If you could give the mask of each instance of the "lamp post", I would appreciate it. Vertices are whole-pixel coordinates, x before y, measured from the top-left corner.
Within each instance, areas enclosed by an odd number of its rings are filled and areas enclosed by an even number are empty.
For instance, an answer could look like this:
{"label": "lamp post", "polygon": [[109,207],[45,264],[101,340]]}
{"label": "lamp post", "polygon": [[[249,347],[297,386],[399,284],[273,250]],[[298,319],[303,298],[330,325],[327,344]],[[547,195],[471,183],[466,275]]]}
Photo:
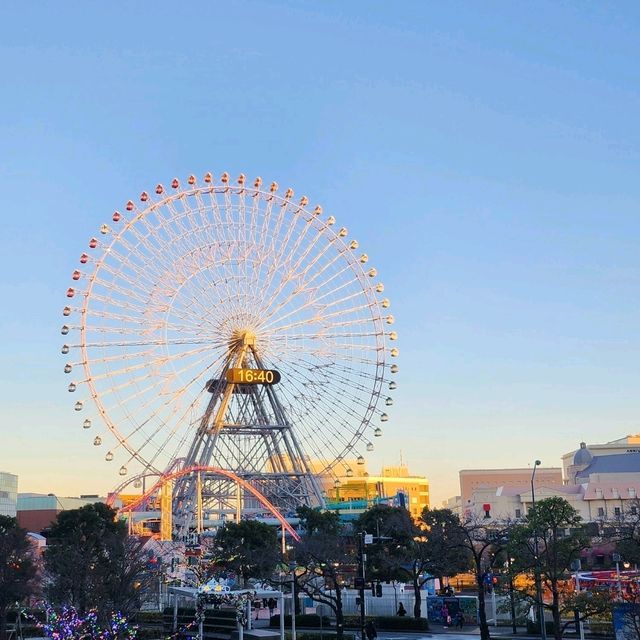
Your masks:
{"label": "lamp post", "polygon": [[360,625],[360,635],[362,640],[365,638],[365,617],[366,613],[365,606],[365,566],[367,557],[365,551],[365,540],[366,532],[358,532],[358,576],[356,579],[359,595]]}
{"label": "lamp post", "polygon": [[[535,564],[534,571],[537,605],[541,636],[542,640],[546,640],[546,628],[544,616],[544,605],[542,599],[542,591],[539,562],[539,541],[537,528],[534,520],[534,527],[533,531],[534,541],[534,556]],[[536,469],[541,464],[541,460],[535,460],[531,480],[532,506],[532,511],[535,511],[535,491],[534,484]]]}
{"label": "lamp post", "polygon": [[291,623],[291,636],[292,640],[296,640],[296,600],[297,596],[296,591],[296,577],[295,573],[297,565],[295,561],[289,561],[289,568],[291,572],[291,588],[292,600]]}
{"label": "lamp post", "polygon": [[509,591],[510,607],[512,627],[512,631],[515,636],[517,633],[515,603],[514,591],[513,576],[511,570],[511,566],[512,560],[508,548],[507,559],[507,569],[509,577]]}

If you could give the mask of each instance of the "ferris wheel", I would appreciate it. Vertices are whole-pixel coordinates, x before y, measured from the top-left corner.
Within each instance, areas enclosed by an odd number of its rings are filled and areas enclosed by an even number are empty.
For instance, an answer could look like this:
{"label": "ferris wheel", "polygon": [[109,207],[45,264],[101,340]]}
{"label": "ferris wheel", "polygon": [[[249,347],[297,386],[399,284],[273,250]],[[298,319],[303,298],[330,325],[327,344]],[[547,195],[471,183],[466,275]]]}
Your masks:
{"label": "ferris wheel", "polygon": [[[352,476],[352,463],[361,464],[389,417],[398,351],[389,301],[375,269],[344,226],[303,197],[295,199],[292,188],[280,193],[276,182],[265,188],[260,178],[249,184],[242,174],[234,183],[226,172],[216,180],[207,172],[200,185],[192,175],[183,186],[175,178],[167,189],[159,183],[151,193],[143,192],[137,204],[130,200],[89,242],[89,251],[82,253],[66,295],[63,354],[68,357],[64,368],[82,427],[92,430],[92,444],[105,450],[102,456],[124,476],[142,472],[161,474],[181,461],[222,466],[258,474],[294,458],[309,472]],[[210,439],[218,432],[227,438],[224,445]],[[275,437],[285,429],[291,432],[290,440]]]}

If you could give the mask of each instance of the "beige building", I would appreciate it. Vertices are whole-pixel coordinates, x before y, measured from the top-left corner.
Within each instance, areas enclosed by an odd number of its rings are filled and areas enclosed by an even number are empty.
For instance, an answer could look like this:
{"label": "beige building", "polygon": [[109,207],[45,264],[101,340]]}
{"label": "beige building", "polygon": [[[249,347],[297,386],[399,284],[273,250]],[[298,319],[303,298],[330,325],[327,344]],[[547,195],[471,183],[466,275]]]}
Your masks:
{"label": "beige building", "polygon": [[[565,473],[565,483],[559,486],[557,481],[548,482],[544,475],[538,476],[540,469],[536,470],[535,501],[554,496],[564,497],[587,522],[614,520],[630,515],[636,516],[640,507],[640,452],[635,444],[636,439],[640,440],[639,436],[628,436],[602,445],[587,445],[583,442],[578,449],[562,456]],[[527,479],[518,486],[505,484],[495,488],[487,487],[476,487],[465,507],[466,513],[498,520],[512,520],[524,517],[533,503],[530,481],[532,472],[528,470]]]}
{"label": "beige building", "polygon": [[[491,489],[495,490],[500,487],[513,488],[530,486],[533,468],[515,468],[513,469],[483,469],[463,470],[459,471],[461,507],[465,508],[473,502],[473,495],[476,491]],[[558,467],[537,467],[535,475],[535,487],[548,486],[562,486],[562,469]]]}

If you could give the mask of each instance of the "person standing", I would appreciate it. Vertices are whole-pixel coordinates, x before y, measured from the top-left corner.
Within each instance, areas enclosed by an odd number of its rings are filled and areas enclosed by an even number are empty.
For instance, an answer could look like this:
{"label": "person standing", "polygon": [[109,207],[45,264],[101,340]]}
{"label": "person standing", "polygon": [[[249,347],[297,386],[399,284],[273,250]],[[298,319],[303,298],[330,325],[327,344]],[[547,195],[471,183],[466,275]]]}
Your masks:
{"label": "person standing", "polygon": [[441,609],[441,617],[442,621],[446,629],[450,624],[451,620],[448,608],[446,604],[444,604]]}
{"label": "person standing", "polygon": [[374,623],[370,620],[366,622],[365,629],[365,633],[367,640],[375,640],[377,637],[377,632]]}

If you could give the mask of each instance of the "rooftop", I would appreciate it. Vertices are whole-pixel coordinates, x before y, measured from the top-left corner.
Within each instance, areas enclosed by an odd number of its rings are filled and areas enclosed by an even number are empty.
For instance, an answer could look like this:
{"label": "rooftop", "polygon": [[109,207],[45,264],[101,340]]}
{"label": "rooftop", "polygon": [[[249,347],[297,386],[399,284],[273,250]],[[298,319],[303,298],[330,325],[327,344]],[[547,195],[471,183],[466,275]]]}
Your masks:
{"label": "rooftop", "polygon": [[587,479],[591,474],[614,473],[640,473],[640,453],[623,453],[621,454],[616,454],[600,456],[594,456],[590,464],[583,470],[576,473],[576,479]]}

